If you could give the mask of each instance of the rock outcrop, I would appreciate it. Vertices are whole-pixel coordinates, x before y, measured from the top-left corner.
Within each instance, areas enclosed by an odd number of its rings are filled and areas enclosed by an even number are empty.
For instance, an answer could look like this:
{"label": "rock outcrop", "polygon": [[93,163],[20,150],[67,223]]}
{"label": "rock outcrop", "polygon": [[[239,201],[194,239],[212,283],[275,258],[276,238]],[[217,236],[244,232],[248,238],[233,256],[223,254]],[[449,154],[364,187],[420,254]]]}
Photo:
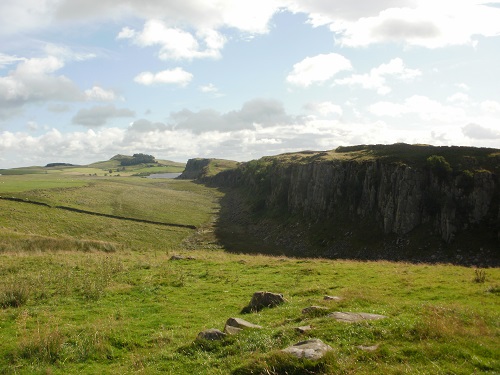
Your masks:
{"label": "rock outcrop", "polygon": [[[500,150],[486,149],[398,145],[386,146],[361,146],[320,153],[287,154],[244,163],[237,168],[221,172],[207,180],[211,185],[240,189],[251,206],[251,213],[279,213],[284,218],[294,218],[310,225],[327,224],[333,229],[351,223],[356,230],[362,225],[383,235],[392,235],[402,242],[395,243],[396,247],[404,246],[405,236],[423,228],[424,236],[440,238],[444,244],[451,244],[458,234],[475,229],[480,242],[470,241],[478,249],[485,247],[492,249],[500,244],[500,157]],[[337,239],[332,255],[343,244]],[[351,229],[346,229],[345,234],[347,238]]]}

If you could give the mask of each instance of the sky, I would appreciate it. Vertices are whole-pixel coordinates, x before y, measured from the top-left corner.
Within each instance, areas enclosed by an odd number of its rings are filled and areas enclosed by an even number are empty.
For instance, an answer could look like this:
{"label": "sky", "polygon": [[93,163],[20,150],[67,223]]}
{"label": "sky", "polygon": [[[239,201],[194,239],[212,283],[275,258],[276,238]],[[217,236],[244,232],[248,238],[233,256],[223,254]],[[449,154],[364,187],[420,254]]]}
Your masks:
{"label": "sky", "polygon": [[242,161],[299,150],[331,150],[339,146],[403,142],[412,144],[455,145],[500,148],[500,0],[238,0],[1,0],[0,5],[0,169],[58,162],[85,164],[108,159],[117,154],[147,153],[159,158],[184,162],[193,157],[221,158]]}

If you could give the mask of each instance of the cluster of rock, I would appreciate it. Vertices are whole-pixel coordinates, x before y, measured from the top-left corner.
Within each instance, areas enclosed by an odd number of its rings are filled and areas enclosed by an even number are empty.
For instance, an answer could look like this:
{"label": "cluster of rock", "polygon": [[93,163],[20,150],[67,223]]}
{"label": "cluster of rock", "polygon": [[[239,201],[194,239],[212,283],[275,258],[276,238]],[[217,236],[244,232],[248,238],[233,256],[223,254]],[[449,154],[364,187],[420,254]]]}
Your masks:
{"label": "cluster of rock", "polygon": [[[196,340],[206,340],[211,341],[222,340],[229,335],[234,335],[238,334],[244,330],[261,329],[264,327],[252,323],[240,318],[232,317],[226,321],[223,331],[213,328],[205,330],[199,333]],[[332,347],[317,338],[301,341],[280,351],[284,352],[299,358],[303,358],[311,360],[317,360],[321,358],[328,352],[333,350]],[[328,313],[329,309],[323,306],[313,306],[305,307],[302,311],[302,315],[314,315],[321,314],[334,319],[339,322],[346,323],[353,323],[362,321],[377,320],[387,318],[386,316],[377,314],[358,312],[338,312]],[[282,294],[266,292],[256,292],[252,297],[251,301],[243,310],[250,312],[259,311],[265,307],[274,307],[286,302]],[[373,351],[377,349],[378,345],[365,346],[364,344],[356,347],[365,351]],[[298,332],[303,333],[312,330],[312,326],[308,325],[295,328]],[[324,301],[340,301],[342,297],[332,296],[325,296]]]}

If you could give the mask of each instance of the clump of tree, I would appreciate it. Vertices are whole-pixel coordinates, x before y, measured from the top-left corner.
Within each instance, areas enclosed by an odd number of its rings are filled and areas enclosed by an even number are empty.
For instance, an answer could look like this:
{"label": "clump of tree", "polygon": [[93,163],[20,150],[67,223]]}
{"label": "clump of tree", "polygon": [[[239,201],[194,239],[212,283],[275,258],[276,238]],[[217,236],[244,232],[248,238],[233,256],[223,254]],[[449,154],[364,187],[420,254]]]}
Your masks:
{"label": "clump of tree", "polygon": [[433,155],[427,158],[427,165],[433,173],[434,172],[440,179],[444,179],[446,178],[450,175],[452,171],[452,167],[451,166],[446,160],[443,156],[435,155]]}
{"label": "clump of tree", "polygon": [[132,158],[122,159],[120,162],[121,166],[126,166],[142,164],[156,164],[157,162],[154,156],[141,153],[133,154]]}
{"label": "clump of tree", "polygon": [[68,167],[75,166],[74,164],[66,163],[50,163],[45,166],[46,168],[55,167]]}

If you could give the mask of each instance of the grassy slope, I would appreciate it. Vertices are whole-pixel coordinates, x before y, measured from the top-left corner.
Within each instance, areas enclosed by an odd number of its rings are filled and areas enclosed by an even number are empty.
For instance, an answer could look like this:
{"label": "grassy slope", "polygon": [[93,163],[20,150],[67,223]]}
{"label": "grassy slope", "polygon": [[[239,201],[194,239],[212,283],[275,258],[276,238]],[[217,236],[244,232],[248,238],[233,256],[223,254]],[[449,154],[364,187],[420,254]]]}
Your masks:
{"label": "grassy slope", "polygon": [[[110,373],[225,374],[233,372],[242,373],[283,373],[287,365],[304,366],[319,373],[401,373],[444,374],[494,373],[500,371],[500,315],[497,308],[500,288],[500,269],[487,269],[485,282],[474,282],[474,269],[444,265],[414,265],[403,263],[338,261],[229,254],[217,246],[209,221],[218,208],[215,203],[220,193],[186,181],[157,181],[135,178],[73,178],[78,184],[65,187],[71,177],[52,174],[53,184],[33,191],[36,181],[32,175],[0,187],[0,194],[8,193],[48,202],[139,217],[147,216],[203,226],[196,232],[90,216],[22,203],[0,200],[0,338],[0,372],[25,374]],[[300,364],[276,354],[279,349],[308,337],[318,337],[332,346],[335,352],[319,364]],[[221,344],[195,345],[193,341],[199,331],[206,328],[223,328],[225,320],[232,316],[239,316],[266,327],[260,331],[245,333]],[[389,319],[371,323],[341,324],[324,317],[304,317],[300,309],[311,305],[323,305],[331,311],[364,311],[388,315]],[[267,290],[283,293],[289,302],[281,307],[243,316],[238,313],[248,302],[254,291]],[[170,261],[173,252],[193,256],[195,260]],[[311,324],[314,330],[305,335],[298,334],[293,327]],[[380,344],[375,352],[363,352],[354,346]],[[324,294],[342,296],[342,302],[323,302]],[[19,301],[20,307],[14,307],[12,301]]]}

